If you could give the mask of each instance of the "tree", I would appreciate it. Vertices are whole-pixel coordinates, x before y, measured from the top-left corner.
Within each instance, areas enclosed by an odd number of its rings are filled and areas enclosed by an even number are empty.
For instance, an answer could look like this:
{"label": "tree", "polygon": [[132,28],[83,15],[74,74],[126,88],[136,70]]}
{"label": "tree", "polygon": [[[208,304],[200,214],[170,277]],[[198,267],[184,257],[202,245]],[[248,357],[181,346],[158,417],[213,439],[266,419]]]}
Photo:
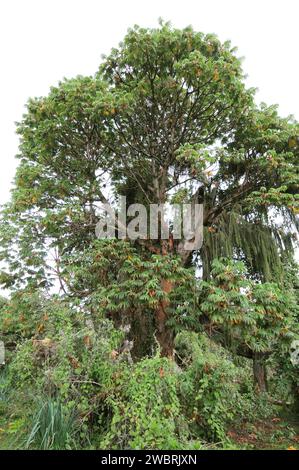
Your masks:
{"label": "tree", "polygon": [[[169,24],[162,24],[156,29],[135,28],[129,31],[121,45],[105,58],[95,77],[80,77],[62,82],[50,91],[48,97],[29,100],[25,117],[17,128],[21,139],[20,160],[11,201],[4,210],[1,242],[3,252],[2,257],[9,265],[9,273],[3,273],[2,280],[5,285],[29,284],[33,287],[49,287],[53,281],[53,274],[58,277],[62,289],[67,296],[72,290],[63,260],[84,251],[94,237],[99,202],[117,203],[118,195],[126,195],[129,203],[160,204],[175,200],[204,204],[205,243],[200,253],[185,250],[183,241],[175,241],[170,230],[169,240],[135,240],[134,245],[140,256],[147,259],[158,255],[170,259],[179,260],[182,268],[194,263],[195,255],[200,257],[205,279],[209,277],[211,262],[216,256],[236,254],[245,261],[254,275],[268,279],[283,274],[282,251],[292,251],[291,233],[297,209],[298,159],[298,124],[292,120],[279,118],[274,107],[258,109],[253,101],[253,90],[246,90],[241,64],[229,42],[223,44],[214,36],[195,32],[189,27],[182,30],[173,29]],[[174,310],[170,300],[179,283],[166,278],[160,278],[160,288],[164,293],[156,304],[153,315],[163,356],[173,356],[173,331],[170,325]],[[280,227],[270,219],[274,209],[284,217]],[[49,250],[54,252],[54,263],[48,260]]]}
{"label": "tree", "polygon": [[214,260],[210,281],[201,283],[202,301],[200,307],[202,312],[208,320],[210,330],[218,328],[223,336],[222,341],[228,348],[240,355],[253,360],[253,376],[258,389],[263,392],[267,390],[265,359],[275,352],[288,350],[292,340],[298,335],[298,305],[293,291],[285,292],[276,283],[260,283],[250,279],[243,262],[236,262],[226,259]]}

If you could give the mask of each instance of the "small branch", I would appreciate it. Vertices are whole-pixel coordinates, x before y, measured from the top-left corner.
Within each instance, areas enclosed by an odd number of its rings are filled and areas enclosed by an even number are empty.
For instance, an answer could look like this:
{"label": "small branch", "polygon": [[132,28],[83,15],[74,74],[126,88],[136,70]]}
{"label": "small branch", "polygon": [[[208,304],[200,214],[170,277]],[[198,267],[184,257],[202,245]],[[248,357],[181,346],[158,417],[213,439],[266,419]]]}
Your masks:
{"label": "small branch", "polygon": [[89,384],[101,387],[101,384],[98,383],[94,381],[82,380],[72,380],[72,383],[87,384]]}

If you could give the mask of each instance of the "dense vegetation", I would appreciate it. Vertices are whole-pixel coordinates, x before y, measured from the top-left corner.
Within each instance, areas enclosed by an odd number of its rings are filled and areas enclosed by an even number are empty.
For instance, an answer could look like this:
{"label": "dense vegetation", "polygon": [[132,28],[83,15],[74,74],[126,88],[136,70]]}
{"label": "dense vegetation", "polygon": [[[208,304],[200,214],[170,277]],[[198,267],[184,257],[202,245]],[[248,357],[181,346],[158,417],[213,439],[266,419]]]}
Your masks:
{"label": "dense vegetation", "polygon": [[[134,27],[103,62],[94,77],[78,77],[61,82],[44,97],[29,100],[26,113],[18,126],[20,141],[19,161],[10,202],[3,206],[0,231],[2,265],[0,282],[11,294],[0,301],[0,332],[6,348],[6,364],[0,367],[0,448],[83,449],[189,449],[258,447],[258,436],[270,428],[269,442],[259,444],[263,447],[296,447],[295,430],[281,416],[295,416],[299,400],[298,361],[289,355],[298,337],[298,268],[294,259],[297,241],[299,125],[293,118],[280,118],[276,106],[256,105],[253,90],[246,88],[241,64],[230,44],[187,28],[181,31],[163,23],[155,30]],[[95,239],[95,227],[102,216],[98,204],[108,202],[117,208],[121,194],[129,204],[203,203],[203,246],[199,249],[187,249],[186,240],[176,240],[171,229],[167,239],[136,238]],[[239,434],[248,428],[247,438]]]}

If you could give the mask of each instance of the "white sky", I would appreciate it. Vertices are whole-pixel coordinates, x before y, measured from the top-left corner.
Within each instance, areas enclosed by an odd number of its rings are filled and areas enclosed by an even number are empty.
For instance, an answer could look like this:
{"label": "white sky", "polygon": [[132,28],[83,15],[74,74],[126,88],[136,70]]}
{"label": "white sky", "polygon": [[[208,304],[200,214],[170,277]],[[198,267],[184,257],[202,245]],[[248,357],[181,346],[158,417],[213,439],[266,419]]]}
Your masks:
{"label": "white sky", "polygon": [[151,27],[156,26],[158,17],[171,21],[174,26],[183,27],[192,24],[197,31],[216,33],[221,40],[231,39],[233,45],[238,46],[240,56],[245,56],[244,69],[248,76],[248,84],[259,88],[258,101],[265,101],[269,104],[278,103],[282,115],[294,114],[299,120],[298,78],[299,0],[153,0],[149,1],[141,0],[0,0],[1,83],[0,96],[1,168],[0,175],[0,205],[9,198],[9,190],[16,166],[14,156],[17,152],[18,143],[14,122],[20,120],[27,100],[30,96],[39,96],[47,94],[49,87],[64,77],[70,78],[79,74],[90,75],[97,70],[102,52],[106,53],[122,39],[128,27],[138,24]]}

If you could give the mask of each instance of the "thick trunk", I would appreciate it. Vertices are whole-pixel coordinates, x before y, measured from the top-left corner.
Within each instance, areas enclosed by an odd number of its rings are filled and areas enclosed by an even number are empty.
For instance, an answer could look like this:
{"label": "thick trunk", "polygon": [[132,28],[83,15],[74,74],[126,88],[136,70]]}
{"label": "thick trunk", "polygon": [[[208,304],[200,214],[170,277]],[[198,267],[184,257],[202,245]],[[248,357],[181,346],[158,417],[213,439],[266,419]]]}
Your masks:
{"label": "thick trunk", "polygon": [[151,354],[152,350],[153,342],[153,338],[155,327],[152,315],[148,312],[144,312],[141,308],[137,308],[132,314],[131,318],[129,321],[131,325],[131,330],[129,339],[134,340],[134,346],[131,352],[134,360],[138,360],[142,358]]}
{"label": "thick trunk", "polygon": [[259,393],[262,393],[267,391],[267,382],[266,371],[265,358],[263,354],[259,353],[254,353],[253,358],[253,369],[254,381],[256,388]]}
{"label": "thick trunk", "polygon": [[[160,303],[155,313],[156,337],[161,349],[161,355],[173,359],[174,347],[174,335],[172,329],[167,325],[169,301],[165,299],[160,302]],[[166,280],[162,280],[161,283],[162,289],[167,297],[173,288],[172,282]]]}
{"label": "thick trunk", "polygon": [[169,329],[170,328],[165,326],[165,321],[160,318],[157,318],[158,314],[156,317],[156,321],[157,331],[156,336],[160,346],[161,350],[161,356],[166,357],[173,359],[174,353],[174,337],[173,332]]}

